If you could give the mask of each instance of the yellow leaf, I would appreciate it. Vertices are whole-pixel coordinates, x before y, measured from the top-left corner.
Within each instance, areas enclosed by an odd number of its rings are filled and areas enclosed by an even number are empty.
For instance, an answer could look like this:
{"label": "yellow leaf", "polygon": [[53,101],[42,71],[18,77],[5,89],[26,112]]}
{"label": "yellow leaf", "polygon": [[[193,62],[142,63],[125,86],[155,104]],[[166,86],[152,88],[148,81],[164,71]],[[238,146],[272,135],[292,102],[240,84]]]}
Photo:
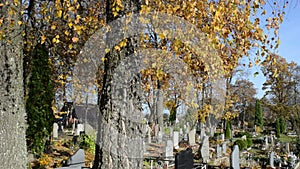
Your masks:
{"label": "yellow leaf", "polygon": [[58,10],[57,13],[57,17],[61,18],[62,16],[62,10]]}
{"label": "yellow leaf", "polygon": [[120,51],[121,49],[117,44],[114,48],[115,50]]}
{"label": "yellow leaf", "polygon": [[119,45],[121,46],[119,47],[123,47],[127,45],[126,44],[127,40],[125,39],[126,40],[121,41]]}
{"label": "yellow leaf", "polygon": [[54,43],[56,43],[57,39],[55,38],[53,38],[52,41]]}
{"label": "yellow leaf", "polygon": [[67,30],[63,33],[68,36],[69,34],[69,32]]}
{"label": "yellow leaf", "polygon": [[56,28],[56,25],[52,25],[51,28],[53,30],[57,29]]}
{"label": "yellow leaf", "polygon": [[105,48],[105,53],[109,53],[110,49],[108,47],[106,50]]}
{"label": "yellow leaf", "polygon": [[164,34],[159,34],[159,38],[162,39],[164,39],[165,38]]}
{"label": "yellow leaf", "polygon": [[41,44],[43,44],[45,42],[46,38],[46,36],[44,34],[41,38]]}
{"label": "yellow leaf", "polygon": [[21,25],[22,23],[22,21],[18,21],[18,25]]}
{"label": "yellow leaf", "polygon": [[68,47],[70,48],[68,49],[70,49],[74,48],[73,47],[72,43],[71,45],[70,43]]}
{"label": "yellow leaf", "polygon": [[71,22],[69,23],[68,24],[69,28],[72,28],[73,24]]}

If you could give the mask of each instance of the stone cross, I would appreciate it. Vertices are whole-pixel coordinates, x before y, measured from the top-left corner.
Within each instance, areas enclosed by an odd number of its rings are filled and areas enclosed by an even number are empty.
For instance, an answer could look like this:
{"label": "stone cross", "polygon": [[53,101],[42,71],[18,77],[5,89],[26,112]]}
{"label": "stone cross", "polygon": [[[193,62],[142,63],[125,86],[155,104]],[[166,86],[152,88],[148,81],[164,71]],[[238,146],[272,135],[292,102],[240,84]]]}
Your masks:
{"label": "stone cross", "polygon": [[232,169],[240,169],[240,164],[239,153],[239,149],[238,145],[234,145],[233,150],[231,156],[231,165]]}

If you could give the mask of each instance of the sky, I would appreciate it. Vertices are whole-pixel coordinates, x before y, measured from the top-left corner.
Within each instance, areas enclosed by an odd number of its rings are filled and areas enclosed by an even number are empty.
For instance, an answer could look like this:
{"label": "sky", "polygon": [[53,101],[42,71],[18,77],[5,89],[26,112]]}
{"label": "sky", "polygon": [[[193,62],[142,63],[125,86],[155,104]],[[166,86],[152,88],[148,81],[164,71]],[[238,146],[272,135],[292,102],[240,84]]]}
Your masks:
{"label": "sky", "polygon": [[[287,58],[285,59],[289,62],[293,61],[300,65],[300,4],[296,5],[294,5],[287,8],[283,23],[281,25],[279,31],[280,41],[280,45],[278,49],[278,54],[282,57]],[[265,79],[258,67],[254,67],[251,71],[252,72],[250,76],[252,76],[248,79],[253,82],[258,92],[257,96],[258,98],[262,98],[264,94],[264,93],[261,89]],[[259,73],[259,75],[255,77],[253,76],[254,72],[258,72],[257,71],[261,73]]]}

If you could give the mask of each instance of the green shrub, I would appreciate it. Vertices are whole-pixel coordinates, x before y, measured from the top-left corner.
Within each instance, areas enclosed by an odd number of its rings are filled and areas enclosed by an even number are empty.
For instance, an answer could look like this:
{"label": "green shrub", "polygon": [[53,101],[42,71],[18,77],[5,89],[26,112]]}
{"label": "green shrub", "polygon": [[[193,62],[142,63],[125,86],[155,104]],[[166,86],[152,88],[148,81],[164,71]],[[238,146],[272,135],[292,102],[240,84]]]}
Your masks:
{"label": "green shrub", "polygon": [[247,138],[246,143],[247,141],[247,148],[251,147],[253,145],[252,138]]}
{"label": "green shrub", "polygon": [[243,149],[247,148],[247,141],[243,140],[237,140],[236,139],[235,144],[238,145],[240,150],[245,150]]}
{"label": "green shrub", "polygon": [[276,137],[280,138],[280,136],[281,132],[279,119],[277,117],[276,122]]}
{"label": "green shrub", "polygon": [[80,137],[80,143],[79,147],[91,153],[94,153],[95,151],[95,141],[94,137],[84,134],[83,133]]}
{"label": "green shrub", "polygon": [[241,137],[245,135],[246,135],[247,138],[252,138],[252,135],[250,133],[246,132],[238,132],[236,136],[237,137]]}

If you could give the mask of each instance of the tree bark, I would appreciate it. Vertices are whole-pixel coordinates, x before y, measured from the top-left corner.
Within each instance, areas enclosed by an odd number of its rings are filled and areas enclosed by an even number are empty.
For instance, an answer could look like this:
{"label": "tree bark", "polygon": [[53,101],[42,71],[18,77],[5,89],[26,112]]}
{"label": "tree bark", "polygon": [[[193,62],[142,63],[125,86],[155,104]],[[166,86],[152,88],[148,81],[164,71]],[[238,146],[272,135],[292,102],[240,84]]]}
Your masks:
{"label": "tree bark", "polygon": [[[92,169],[122,169],[143,168],[143,138],[141,119],[141,110],[142,106],[141,101],[140,79],[138,75],[133,75],[126,68],[121,66],[121,62],[127,59],[134,53],[137,43],[135,37],[128,37],[126,46],[119,51],[117,50],[112,50],[105,56],[104,69],[104,74],[102,88],[100,96],[99,105],[100,112],[98,129],[96,149],[94,164]],[[111,22],[129,12],[137,12],[140,7],[138,1],[131,0],[123,1],[124,10],[119,12],[118,16],[114,16],[112,13],[112,2],[108,0],[106,6],[107,22]],[[114,36],[108,33],[107,38],[107,43],[110,43],[110,39],[114,38]],[[123,25],[119,25],[121,30]]]}
{"label": "tree bark", "polygon": [[[23,83],[23,61],[22,48],[23,50],[22,42],[21,29],[17,22],[21,19],[19,14],[21,5],[15,6],[13,0],[9,0],[8,5],[4,5],[1,9],[0,14],[0,18],[4,17],[4,22],[0,25],[0,30],[4,31],[6,37],[0,40],[0,83],[1,87],[0,94],[1,92],[0,103],[0,168],[21,169],[27,168],[27,155],[25,134],[26,128],[24,96]],[[5,1],[0,1],[0,3],[6,4]],[[9,14],[9,10],[15,11]]]}

